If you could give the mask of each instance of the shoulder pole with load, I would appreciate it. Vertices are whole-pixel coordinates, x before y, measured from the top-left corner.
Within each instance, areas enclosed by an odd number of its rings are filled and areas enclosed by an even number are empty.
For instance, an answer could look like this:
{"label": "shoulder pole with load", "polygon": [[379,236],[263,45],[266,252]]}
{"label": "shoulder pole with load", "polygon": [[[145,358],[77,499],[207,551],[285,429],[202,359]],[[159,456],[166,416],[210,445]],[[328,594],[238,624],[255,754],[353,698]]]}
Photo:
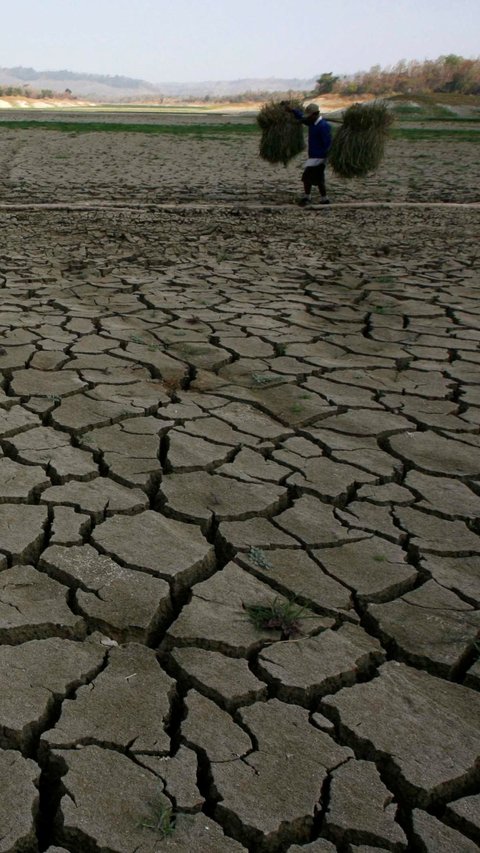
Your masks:
{"label": "shoulder pole with load", "polygon": [[[363,177],[377,169],[384,157],[384,148],[393,120],[392,116],[384,102],[375,102],[368,104],[354,104],[347,109],[341,119],[327,117],[327,121],[341,124],[334,137],[328,158],[329,164],[335,173],[344,178]],[[264,105],[258,114],[257,121],[262,131],[260,146],[260,156],[271,163],[283,163],[286,167],[287,163],[305,149],[302,126],[291,111],[302,107],[299,101],[287,101],[285,102],[270,102]]]}

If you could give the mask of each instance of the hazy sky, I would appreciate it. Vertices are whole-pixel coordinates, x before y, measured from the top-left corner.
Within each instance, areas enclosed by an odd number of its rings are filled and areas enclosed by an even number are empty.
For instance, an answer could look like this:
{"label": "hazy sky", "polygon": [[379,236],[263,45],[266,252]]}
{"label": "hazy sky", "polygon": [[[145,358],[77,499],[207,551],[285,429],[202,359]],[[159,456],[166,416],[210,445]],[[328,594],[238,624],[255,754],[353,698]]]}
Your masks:
{"label": "hazy sky", "polygon": [[153,82],[233,79],[247,77],[313,77],[325,71],[345,73],[366,69],[375,64],[390,65],[401,59],[426,59],[453,52],[472,58],[479,54],[480,0],[167,0],[40,0],[23,0],[19,3],[0,0],[0,66],[30,65],[39,70],[66,68],[70,70],[141,77]]}

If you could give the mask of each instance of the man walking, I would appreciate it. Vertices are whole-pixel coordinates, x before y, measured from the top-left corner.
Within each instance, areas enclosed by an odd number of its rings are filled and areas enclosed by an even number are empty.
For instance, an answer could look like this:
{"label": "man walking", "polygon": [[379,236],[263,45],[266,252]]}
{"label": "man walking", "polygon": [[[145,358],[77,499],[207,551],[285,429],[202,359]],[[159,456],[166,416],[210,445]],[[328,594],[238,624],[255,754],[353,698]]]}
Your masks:
{"label": "man walking", "polygon": [[298,201],[300,206],[307,206],[312,203],[311,192],[314,186],[318,187],[320,194],[320,204],[330,204],[326,190],[325,171],[328,153],[331,146],[331,125],[321,116],[318,104],[312,103],[306,107],[304,112],[299,109],[291,109],[297,120],[308,127],[308,158],[304,165],[302,180],[304,188],[304,194]]}

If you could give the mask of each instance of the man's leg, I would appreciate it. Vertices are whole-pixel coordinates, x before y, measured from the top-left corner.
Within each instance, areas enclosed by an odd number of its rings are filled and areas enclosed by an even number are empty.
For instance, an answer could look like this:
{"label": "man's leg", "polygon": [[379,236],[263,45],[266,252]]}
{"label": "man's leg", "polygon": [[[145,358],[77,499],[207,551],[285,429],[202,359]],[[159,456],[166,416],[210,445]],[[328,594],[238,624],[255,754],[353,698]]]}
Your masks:
{"label": "man's leg", "polygon": [[311,203],[311,193],[313,182],[311,172],[311,167],[307,167],[304,171],[302,175],[302,181],[304,189],[304,194],[302,198],[298,202],[300,206],[306,206]]}
{"label": "man's leg", "polygon": [[305,195],[310,195],[311,193],[312,187],[312,183],[311,178],[307,177],[303,177],[303,184]]}
{"label": "man's leg", "polygon": [[318,168],[319,169],[318,178],[318,185],[321,197],[326,197],[327,193],[326,193],[325,170],[325,164],[321,164]]}
{"label": "man's leg", "polygon": [[320,202],[324,204],[330,203],[327,197],[325,175],[325,164],[320,164],[317,168],[318,171],[317,176],[317,184],[321,197]]}

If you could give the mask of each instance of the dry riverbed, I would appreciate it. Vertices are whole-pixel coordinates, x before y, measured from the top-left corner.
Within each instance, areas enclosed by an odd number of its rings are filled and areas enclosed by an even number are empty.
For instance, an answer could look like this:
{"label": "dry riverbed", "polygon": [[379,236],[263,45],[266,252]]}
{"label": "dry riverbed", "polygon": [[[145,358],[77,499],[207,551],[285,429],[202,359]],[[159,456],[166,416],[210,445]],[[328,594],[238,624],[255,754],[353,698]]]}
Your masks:
{"label": "dry riverbed", "polygon": [[[78,135],[0,130],[1,202],[201,201],[204,206],[108,210],[1,210],[0,411],[0,772],[0,850],[4,853],[104,853],[258,853],[366,853],[373,850],[474,853],[480,840],[478,763],[480,586],[480,317],[478,261],[479,211],[472,208],[302,210],[274,204],[295,196],[299,167],[275,170],[256,160],[254,137],[215,141],[110,134]],[[331,198],[472,200],[474,164],[466,142],[452,153],[398,140],[378,175],[357,186],[331,181]],[[243,203],[268,201],[265,210]]]}
{"label": "dry riverbed", "polygon": [[[117,132],[67,133],[45,129],[21,130],[0,127],[0,202],[86,201],[91,199],[118,200],[126,202],[215,201],[282,203],[294,201],[301,189],[300,179],[305,156],[301,155],[286,168],[267,164],[258,157],[259,136],[255,133],[221,133],[215,128],[225,123],[226,118],[209,116],[208,122],[213,131],[194,135],[125,133]],[[427,139],[393,139],[388,144],[384,162],[376,173],[364,180],[344,181],[328,172],[328,188],[331,201],[480,202],[480,160],[478,153],[480,131],[470,130],[474,140],[464,138],[465,128],[460,124],[458,137],[443,134]],[[162,117],[161,122],[167,126],[205,126],[205,117]],[[230,119],[233,129],[252,120],[238,117]],[[139,117],[121,116],[122,120],[130,123]],[[119,120],[113,114],[109,120]],[[425,128],[432,133],[432,125]]]}

